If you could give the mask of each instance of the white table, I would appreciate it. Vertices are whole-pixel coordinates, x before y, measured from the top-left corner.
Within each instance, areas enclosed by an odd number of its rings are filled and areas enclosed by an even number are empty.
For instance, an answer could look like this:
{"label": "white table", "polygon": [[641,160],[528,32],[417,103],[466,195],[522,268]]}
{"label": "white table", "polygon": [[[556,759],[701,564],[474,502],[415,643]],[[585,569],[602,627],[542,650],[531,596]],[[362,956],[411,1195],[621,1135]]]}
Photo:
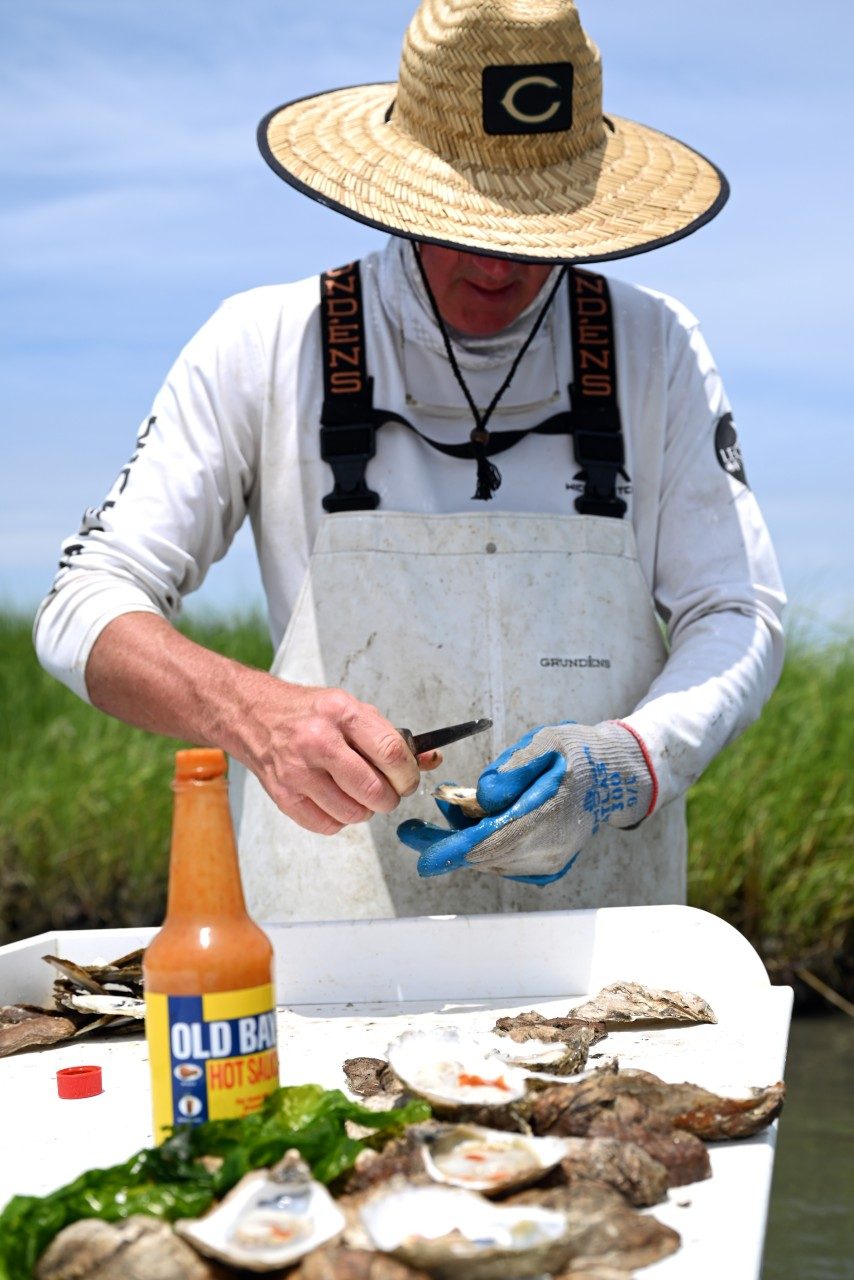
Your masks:
{"label": "white table", "polygon": [[[734,928],[706,913],[680,905],[488,916],[266,925],[275,949],[282,1084],[313,1082],[344,1089],[341,1061],[356,1055],[384,1056],[388,1042],[404,1029],[436,1023],[486,1031],[498,1015],[534,1008],[552,1017],[617,979],[697,993],[711,1003],[719,1023],[681,1028],[628,1030],[612,1033],[592,1050],[673,1081],[690,1081],[720,1092],[743,1093],[749,1086],[768,1085],[783,1077],[792,999],[791,989],[771,986],[759,957]],[[152,1141],[146,1045],[141,1035],[128,1039],[81,1040],[0,1060],[0,1209],[14,1193],[45,1194],[89,1168],[118,1164]],[[711,1145],[712,1179],[676,1189],[650,1212],[680,1232],[682,1249],[642,1273],[653,1280],[756,1280],[760,1272],[776,1134],[776,1124],[754,1138]],[[0,949],[0,1004],[49,1002],[55,970],[40,959],[48,953],[83,963],[110,960],[147,943],[154,929],[50,932]],[[67,1101],[57,1098],[56,1070],[86,1063],[101,1065],[105,1092],[92,1099]]]}

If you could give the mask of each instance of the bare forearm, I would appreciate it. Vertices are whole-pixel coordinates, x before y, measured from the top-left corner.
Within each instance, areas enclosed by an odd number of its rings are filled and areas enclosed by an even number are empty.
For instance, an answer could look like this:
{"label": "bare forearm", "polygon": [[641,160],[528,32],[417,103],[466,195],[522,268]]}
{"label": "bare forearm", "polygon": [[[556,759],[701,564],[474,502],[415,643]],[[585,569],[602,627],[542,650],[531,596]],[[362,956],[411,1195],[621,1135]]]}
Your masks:
{"label": "bare forearm", "polygon": [[86,667],[86,684],[93,705],[137,727],[204,745],[217,745],[242,759],[247,747],[233,727],[249,716],[254,678],[265,675],[201,646],[174,629],[166,620],[149,613],[128,613],[111,621],[95,642]]}
{"label": "bare forearm", "polygon": [[291,684],[208,650],[185,637],[162,618],[148,613],[127,613],[113,620],[102,632],[91,651],[86,668],[87,691],[94,706],[140,728],[224,749],[252,770],[278,806],[306,828],[327,834],[395,807],[401,797],[418,787],[418,768],[435,768],[442,758],[437,752],[414,760],[397,731],[379,711],[342,690]]}

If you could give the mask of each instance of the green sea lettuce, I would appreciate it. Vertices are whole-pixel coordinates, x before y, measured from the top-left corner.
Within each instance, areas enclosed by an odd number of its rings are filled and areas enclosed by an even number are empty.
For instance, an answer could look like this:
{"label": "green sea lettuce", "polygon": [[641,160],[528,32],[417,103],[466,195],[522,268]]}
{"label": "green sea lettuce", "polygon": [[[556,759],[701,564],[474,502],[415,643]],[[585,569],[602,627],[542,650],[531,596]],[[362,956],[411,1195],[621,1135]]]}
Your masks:
{"label": "green sea lettuce", "polygon": [[[297,1148],[318,1180],[328,1184],[350,1167],[367,1142],[349,1137],[344,1123],[349,1120],[374,1131],[396,1131],[430,1117],[428,1104],[416,1099],[395,1110],[373,1112],[348,1099],[342,1092],[307,1084],[276,1089],[260,1110],[244,1118],[178,1126],[161,1145],[139,1151],[122,1165],[89,1171],[45,1197],[15,1196],[0,1215],[0,1280],[31,1280],[37,1259],[58,1232],[78,1219],[95,1217],[114,1222],[140,1213],[170,1221],[200,1216],[249,1171],[276,1163],[288,1149]],[[219,1157],[222,1163],[202,1161],[203,1156]]]}

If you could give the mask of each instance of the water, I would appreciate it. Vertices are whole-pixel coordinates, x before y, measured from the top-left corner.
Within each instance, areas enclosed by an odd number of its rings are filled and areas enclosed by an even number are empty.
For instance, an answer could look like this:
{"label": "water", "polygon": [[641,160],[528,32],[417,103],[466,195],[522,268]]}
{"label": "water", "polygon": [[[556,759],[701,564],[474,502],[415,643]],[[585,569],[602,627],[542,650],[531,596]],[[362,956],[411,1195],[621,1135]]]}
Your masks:
{"label": "water", "polygon": [[780,1121],[762,1280],[854,1280],[854,1037],[854,1020],[842,1014],[797,1018],[792,1023],[786,1069],[787,1099]]}

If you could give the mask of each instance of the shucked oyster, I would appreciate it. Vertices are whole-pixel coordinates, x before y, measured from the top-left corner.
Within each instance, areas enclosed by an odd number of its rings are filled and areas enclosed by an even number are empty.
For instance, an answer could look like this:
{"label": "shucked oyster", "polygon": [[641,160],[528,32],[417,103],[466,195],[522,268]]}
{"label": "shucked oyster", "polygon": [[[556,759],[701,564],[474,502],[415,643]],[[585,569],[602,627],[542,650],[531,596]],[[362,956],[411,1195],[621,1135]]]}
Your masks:
{"label": "shucked oyster", "polygon": [[484,1053],[477,1041],[466,1038],[453,1029],[406,1032],[388,1046],[388,1062],[395,1074],[414,1092],[440,1107],[457,1106],[505,1106],[524,1097],[527,1089],[528,1072]]}
{"label": "shucked oyster", "polygon": [[579,1024],[580,1035],[576,1035],[574,1044],[570,1038],[571,1033],[567,1032],[567,1040],[553,1039],[541,1039],[532,1034],[517,1039],[508,1035],[486,1032],[478,1034],[477,1043],[490,1057],[495,1056],[503,1061],[531,1072],[546,1073],[566,1078],[573,1076],[581,1078],[586,1064],[589,1045],[603,1036],[590,1029],[597,1024],[592,1024],[587,1028]]}
{"label": "shucked oyster", "polygon": [[373,1247],[425,1271],[441,1280],[494,1280],[538,1276],[561,1267],[570,1255],[568,1222],[565,1213],[532,1205],[517,1209],[495,1205],[473,1192],[447,1186],[408,1187],[397,1184],[366,1202],[359,1210],[361,1221]]}
{"label": "shucked oyster", "polygon": [[539,1180],[568,1154],[572,1144],[570,1140],[557,1138],[540,1138],[477,1126],[460,1124],[446,1126],[423,1133],[422,1150],[425,1168],[434,1181],[487,1194],[519,1189]]}
{"label": "shucked oyster", "polygon": [[273,1169],[256,1171],[245,1176],[217,1206],[201,1219],[178,1221],[174,1229],[201,1253],[234,1266],[255,1271],[271,1271],[292,1264],[320,1245],[338,1236],[345,1226],[345,1217],[324,1186],[312,1179],[309,1168],[296,1151],[289,1151]]}
{"label": "shucked oyster", "polygon": [[394,1073],[412,1091],[446,1113],[452,1108],[501,1108],[520,1101],[528,1093],[529,1081],[571,1083],[585,1079],[587,1073],[571,1075],[552,1075],[546,1069],[549,1057],[554,1056],[559,1070],[561,1065],[561,1046],[528,1041],[522,1045],[491,1033],[466,1035],[455,1028],[405,1032],[388,1046],[388,1062]]}

